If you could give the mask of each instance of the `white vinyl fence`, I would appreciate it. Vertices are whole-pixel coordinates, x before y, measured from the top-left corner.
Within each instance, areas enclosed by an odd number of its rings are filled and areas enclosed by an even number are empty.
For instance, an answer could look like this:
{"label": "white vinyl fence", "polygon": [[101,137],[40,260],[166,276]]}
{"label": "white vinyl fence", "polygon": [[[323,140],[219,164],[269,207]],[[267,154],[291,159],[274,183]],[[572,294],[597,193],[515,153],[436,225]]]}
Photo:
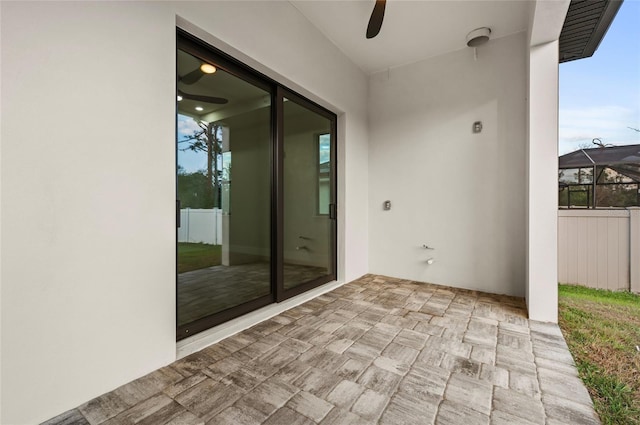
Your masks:
{"label": "white vinyl fence", "polygon": [[186,208],[180,210],[180,226],[178,229],[178,242],[202,243],[218,245],[222,245],[222,209],[194,209]]}
{"label": "white vinyl fence", "polygon": [[628,290],[640,293],[640,208],[632,207],[627,209],[597,210],[587,210],[571,209],[558,211],[558,278],[561,283],[577,284],[594,288],[614,290]]}

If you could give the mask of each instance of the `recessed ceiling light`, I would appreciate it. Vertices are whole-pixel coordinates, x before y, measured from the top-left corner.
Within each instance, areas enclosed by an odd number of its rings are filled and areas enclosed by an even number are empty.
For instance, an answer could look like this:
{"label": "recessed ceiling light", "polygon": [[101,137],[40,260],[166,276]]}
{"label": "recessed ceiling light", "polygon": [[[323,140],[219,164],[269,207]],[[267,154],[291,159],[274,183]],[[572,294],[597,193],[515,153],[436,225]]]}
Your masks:
{"label": "recessed ceiling light", "polygon": [[196,106],[195,109],[197,111],[203,111],[203,107],[200,106]]}
{"label": "recessed ceiling light", "polygon": [[177,97],[177,101],[182,101],[183,99],[183,97],[179,95]]}
{"label": "recessed ceiling light", "polygon": [[216,71],[216,67],[212,65],[207,63],[203,63],[200,67],[200,69],[203,73],[210,74],[215,73]]}

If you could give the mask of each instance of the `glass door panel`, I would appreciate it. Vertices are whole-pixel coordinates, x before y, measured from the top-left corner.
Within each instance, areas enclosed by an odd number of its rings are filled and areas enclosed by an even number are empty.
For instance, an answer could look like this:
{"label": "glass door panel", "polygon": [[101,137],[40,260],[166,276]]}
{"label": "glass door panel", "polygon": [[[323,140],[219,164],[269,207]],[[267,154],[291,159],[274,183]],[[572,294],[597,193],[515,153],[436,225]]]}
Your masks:
{"label": "glass door panel", "polygon": [[301,99],[289,96],[283,98],[283,212],[283,268],[282,272],[284,291],[300,287],[323,283],[335,279],[335,272],[334,161],[334,119]]}
{"label": "glass door panel", "polygon": [[259,74],[225,54],[178,30],[176,107],[177,185],[177,336],[179,340],[274,302],[279,302],[330,281],[336,279],[336,115]]}
{"label": "glass door panel", "polygon": [[177,194],[179,209],[178,245],[177,312],[178,340],[273,301],[271,273],[271,142],[272,138],[271,95],[269,87],[262,87],[227,71],[228,65],[183,42],[177,53]]}

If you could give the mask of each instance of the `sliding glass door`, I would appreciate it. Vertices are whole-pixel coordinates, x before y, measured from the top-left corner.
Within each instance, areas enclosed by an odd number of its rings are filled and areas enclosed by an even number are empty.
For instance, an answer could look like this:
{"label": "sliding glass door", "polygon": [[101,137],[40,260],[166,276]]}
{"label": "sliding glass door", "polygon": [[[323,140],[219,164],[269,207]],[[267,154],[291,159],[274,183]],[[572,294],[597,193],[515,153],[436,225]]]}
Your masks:
{"label": "sliding glass door", "polygon": [[177,186],[179,205],[177,303],[178,337],[185,337],[235,316],[272,302],[273,298],[271,271],[271,142],[272,136],[271,87],[253,79],[220,58],[214,57],[195,43],[182,42],[177,51]]}
{"label": "sliding glass door", "polygon": [[282,168],[283,195],[281,212],[282,216],[282,239],[283,243],[282,266],[283,292],[285,296],[302,292],[308,288],[335,279],[335,171],[335,151],[334,146],[335,122],[332,115],[290,92],[282,91],[278,97],[282,110]]}
{"label": "sliding glass door", "polygon": [[271,303],[283,300],[336,278],[335,161],[335,115],[284,88],[218,51],[179,31],[177,55],[177,139],[177,338],[181,339]]}

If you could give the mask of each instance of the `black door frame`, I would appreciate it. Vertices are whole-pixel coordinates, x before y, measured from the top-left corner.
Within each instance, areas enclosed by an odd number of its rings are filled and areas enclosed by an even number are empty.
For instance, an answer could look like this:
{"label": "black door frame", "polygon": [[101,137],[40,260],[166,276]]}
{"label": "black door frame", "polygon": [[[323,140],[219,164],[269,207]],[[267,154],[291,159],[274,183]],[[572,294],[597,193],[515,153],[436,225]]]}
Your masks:
{"label": "black door frame", "polygon": [[[177,28],[176,53],[180,49],[215,64],[227,72],[271,93],[271,165],[271,218],[270,222],[271,252],[270,258],[271,270],[271,292],[267,295],[180,326],[177,324],[178,317],[176,313],[176,338],[180,340],[218,325],[273,303],[278,303],[326,283],[337,279],[337,159],[337,115],[261,73],[179,28]],[[331,124],[331,138],[330,157],[332,165],[330,171],[331,182],[330,193],[331,245],[332,249],[331,262],[331,270],[329,274],[286,290],[284,286],[283,263],[283,250],[284,220],[282,212],[284,207],[284,198],[283,163],[284,159],[283,106],[285,97],[330,120]],[[178,226],[176,226],[176,265],[178,261],[177,241],[178,237]],[[176,141],[177,137],[177,101],[176,103]],[[176,294],[177,293],[178,275],[176,266]],[[176,151],[176,171],[178,163],[178,156]],[[180,211],[177,207],[177,225]],[[176,312],[179,306],[176,296]],[[178,192],[176,179],[176,200]],[[176,68],[176,83],[178,73]]]}

